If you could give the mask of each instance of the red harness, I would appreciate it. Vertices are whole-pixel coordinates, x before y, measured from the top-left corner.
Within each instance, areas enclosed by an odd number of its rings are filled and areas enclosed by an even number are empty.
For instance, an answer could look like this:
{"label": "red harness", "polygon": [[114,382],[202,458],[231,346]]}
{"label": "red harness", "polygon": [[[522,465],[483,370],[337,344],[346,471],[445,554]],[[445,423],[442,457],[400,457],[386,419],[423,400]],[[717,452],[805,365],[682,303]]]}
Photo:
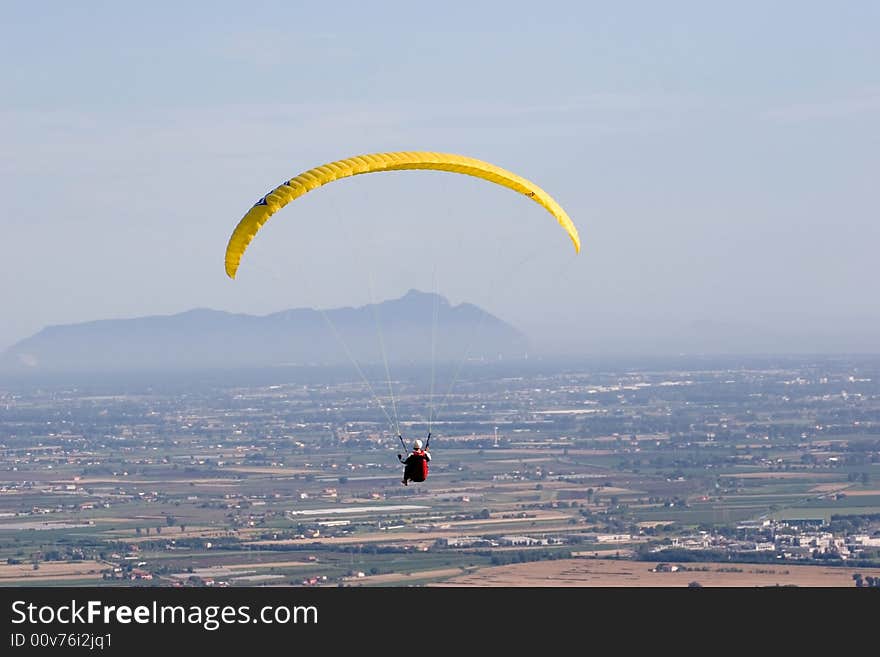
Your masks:
{"label": "red harness", "polygon": [[423,482],[427,478],[429,469],[428,464],[428,460],[424,450],[414,449],[408,460],[405,470],[405,478],[417,482]]}

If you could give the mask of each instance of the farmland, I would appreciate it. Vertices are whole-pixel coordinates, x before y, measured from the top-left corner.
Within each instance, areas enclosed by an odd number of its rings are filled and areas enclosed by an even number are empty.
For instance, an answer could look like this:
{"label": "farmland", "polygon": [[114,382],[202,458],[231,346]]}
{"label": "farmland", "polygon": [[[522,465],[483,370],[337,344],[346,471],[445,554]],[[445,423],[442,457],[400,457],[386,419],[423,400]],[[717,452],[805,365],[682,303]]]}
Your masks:
{"label": "farmland", "polygon": [[[0,384],[0,586],[25,582],[160,586],[306,585],[311,586],[513,586],[680,586],[696,581],[705,586],[854,586],[856,573],[872,585],[880,561],[880,363],[877,359],[789,359],[696,359],[636,365],[599,363],[473,364],[464,369],[443,405],[431,397],[424,369],[403,370],[393,382],[402,434],[409,440],[431,433],[431,474],[425,483],[402,487],[396,454],[403,450],[373,391],[340,373],[280,369],[242,377],[199,374],[167,381],[151,376],[83,384],[24,380]],[[658,562],[676,565],[676,571],[650,572]]]}

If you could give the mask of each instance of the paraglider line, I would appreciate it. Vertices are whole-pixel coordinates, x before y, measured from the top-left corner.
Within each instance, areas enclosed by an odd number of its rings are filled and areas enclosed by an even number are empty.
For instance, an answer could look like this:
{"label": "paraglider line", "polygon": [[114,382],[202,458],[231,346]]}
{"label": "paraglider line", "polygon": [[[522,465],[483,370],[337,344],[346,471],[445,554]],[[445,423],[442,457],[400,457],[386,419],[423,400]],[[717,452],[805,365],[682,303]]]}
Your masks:
{"label": "paraglider line", "polygon": [[377,305],[374,299],[372,270],[369,277],[370,281],[370,292],[371,304],[377,329],[377,333],[387,378],[389,393],[393,410],[397,434],[401,435],[399,420],[394,396],[391,376],[378,314]]}
{"label": "paraglider line", "polygon": [[[484,312],[481,316],[476,328],[471,335],[462,357],[458,364],[451,382],[438,408],[444,407],[448,405],[447,401],[459,377],[464,364],[488,314]],[[498,292],[498,285],[500,281],[508,279],[508,271],[505,274],[496,278],[489,288],[489,303],[493,300]],[[530,254],[526,256],[512,266],[509,271],[516,270],[529,260],[533,258],[539,253],[540,249],[537,249]]]}
{"label": "paraglider line", "polygon": [[437,282],[436,265],[433,274],[434,298],[432,324],[431,355],[431,374],[429,400],[428,429],[428,436],[431,432],[434,413],[434,407],[433,403],[435,382],[436,344],[436,335],[438,322],[439,300],[437,289]]}
{"label": "paraglider line", "polygon": [[322,315],[336,338],[342,346],[346,354],[361,377],[378,404],[386,418],[392,431],[394,430],[395,424],[385,407],[380,398],[375,391],[359,365],[351,353],[349,348],[336,329],[326,312],[320,308]]}

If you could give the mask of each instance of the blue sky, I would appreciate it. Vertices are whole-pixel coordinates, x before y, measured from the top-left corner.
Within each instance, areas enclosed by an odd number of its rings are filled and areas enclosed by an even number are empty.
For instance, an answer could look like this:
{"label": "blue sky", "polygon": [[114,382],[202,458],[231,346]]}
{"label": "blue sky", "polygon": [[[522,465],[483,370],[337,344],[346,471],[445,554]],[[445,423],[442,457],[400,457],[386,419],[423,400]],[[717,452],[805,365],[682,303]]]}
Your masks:
{"label": "blue sky", "polygon": [[[876,2],[625,2],[309,3],[287,2],[11,2],[0,7],[0,186],[5,253],[2,263],[0,350],[50,324],[178,312],[199,306],[261,315],[296,306],[359,305],[417,288],[482,305],[542,340],[587,352],[615,349],[662,350],[684,325],[708,322],[741,337],[765,330],[804,350],[880,350],[878,184],[880,161],[880,7]],[[234,282],[222,273],[225,243],[241,215],[265,192],[304,169],[355,154],[391,150],[444,150],[485,159],[533,180],[560,201],[580,229],[584,249],[578,257],[550,215],[509,191],[461,176],[415,171],[360,177],[318,190],[278,213],[255,239]]]}

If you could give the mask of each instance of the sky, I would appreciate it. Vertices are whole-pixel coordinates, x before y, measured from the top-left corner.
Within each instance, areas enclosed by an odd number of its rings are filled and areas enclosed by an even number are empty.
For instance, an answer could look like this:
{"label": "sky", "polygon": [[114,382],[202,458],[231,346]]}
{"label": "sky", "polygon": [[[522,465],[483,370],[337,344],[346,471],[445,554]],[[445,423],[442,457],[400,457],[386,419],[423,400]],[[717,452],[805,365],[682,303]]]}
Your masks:
{"label": "sky", "polygon": [[[302,306],[333,308],[398,297],[411,288],[441,293],[453,303],[474,302],[513,324],[542,344],[579,353],[723,350],[880,351],[880,200],[880,4],[872,1],[830,2],[379,2],[31,2],[7,0],[0,7],[0,221],[5,249],[0,269],[0,351],[47,326],[102,319],[172,314],[198,307],[261,315]],[[323,187],[279,211],[254,238],[234,281],[223,273],[225,245],[238,220],[261,195],[306,169],[351,155],[398,150],[443,151],[484,159],[534,181],[565,207],[580,232],[583,249],[576,256],[564,231],[538,205],[506,189],[470,177],[433,172],[401,172],[360,176]]]}

